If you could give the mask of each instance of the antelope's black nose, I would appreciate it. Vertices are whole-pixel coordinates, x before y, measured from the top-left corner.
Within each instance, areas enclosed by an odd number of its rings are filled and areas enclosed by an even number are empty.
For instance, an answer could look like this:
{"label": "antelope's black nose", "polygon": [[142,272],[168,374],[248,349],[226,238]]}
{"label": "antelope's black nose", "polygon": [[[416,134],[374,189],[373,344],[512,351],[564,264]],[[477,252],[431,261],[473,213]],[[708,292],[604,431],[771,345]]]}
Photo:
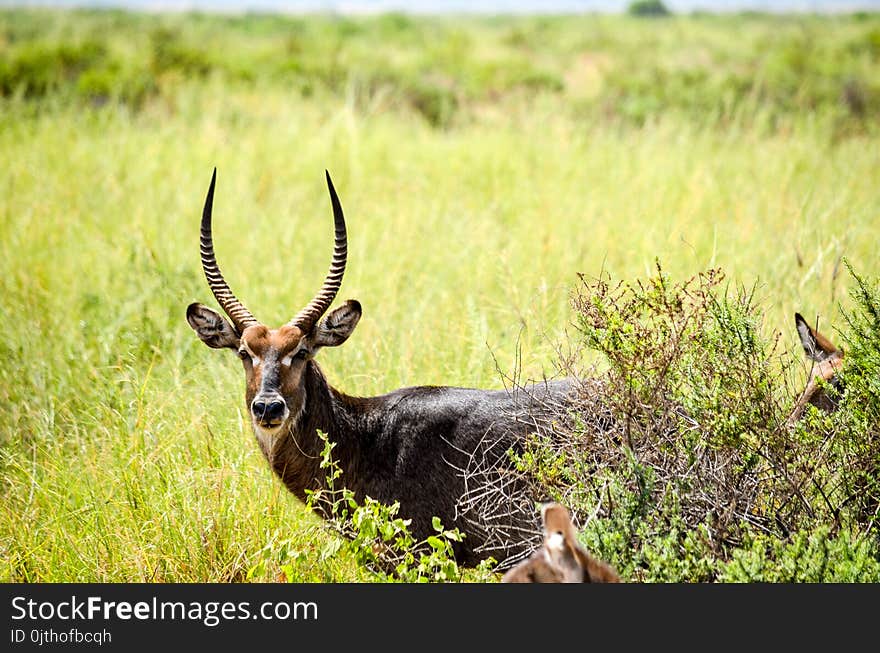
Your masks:
{"label": "antelope's black nose", "polygon": [[251,407],[253,415],[256,421],[262,424],[272,424],[279,423],[282,419],[284,415],[286,407],[285,403],[278,399],[255,399]]}

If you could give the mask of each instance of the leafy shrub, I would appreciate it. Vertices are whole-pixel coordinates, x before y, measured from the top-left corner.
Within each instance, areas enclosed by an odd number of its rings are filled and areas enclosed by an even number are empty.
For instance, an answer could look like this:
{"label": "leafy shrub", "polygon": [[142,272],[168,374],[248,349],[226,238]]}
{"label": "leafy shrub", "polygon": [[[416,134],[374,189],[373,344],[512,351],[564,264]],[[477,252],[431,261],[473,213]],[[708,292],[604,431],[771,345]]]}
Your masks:
{"label": "leafy shrub", "polygon": [[94,41],[86,41],[78,44],[64,44],[53,46],[38,44],[30,44],[17,50],[14,56],[0,70],[0,91],[4,95],[20,92],[26,97],[40,97],[61,87],[66,83],[77,78],[82,72],[102,61],[106,55],[106,49],[102,43]]}
{"label": "leafy shrub", "polygon": [[93,104],[100,105],[110,101],[117,101],[138,108],[157,91],[154,79],[147,71],[139,70],[125,70],[115,65],[104,68],[86,70],[77,80],[76,91],[78,95],[88,100]]}
{"label": "leafy shrub", "polygon": [[407,87],[404,91],[405,97],[410,106],[423,116],[430,125],[436,127],[444,127],[449,126],[458,107],[458,99],[453,90],[438,83],[418,80]]}
{"label": "leafy shrub", "polygon": [[798,531],[785,541],[764,535],[757,535],[738,550],[734,551],[731,560],[720,566],[719,580],[726,582],[841,582],[876,582],[880,576],[880,555],[875,542],[865,536],[857,537],[845,531],[836,535],[826,526],[820,526],[811,532]]}
{"label": "leafy shrub", "polygon": [[[777,336],[765,337],[753,290],[719,290],[724,275],[714,270],[680,283],[672,283],[658,266],[656,275],[646,280],[612,285],[607,279],[583,280],[573,297],[582,346],[600,353],[606,365],[581,384],[571,428],[539,429],[521,456],[514,456],[521,472],[580,516],[591,515],[582,532],[586,546],[632,580],[699,581],[740,578],[792,559],[804,562],[792,579],[863,577],[878,573],[877,525],[880,503],[880,290],[854,274],[858,308],[848,316],[847,354],[840,411],[828,415],[811,407],[805,419],[793,423],[790,417],[797,394],[788,382],[794,358],[778,349]],[[830,550],[845,552],[854,565],[837,568],[821,562]],[[567,363],[572,372],[579,366],[575,359]]]}
{"label": "leafy shrub", "polygon": [[169,72],[179,72],[186,76],[205,76],[210,72],[213,66],[204,51],[190,47],[181,42],[181,38],[176,31],[165,28],[160,28],[153,31],[150,36],[151,48],[151,67],[154,73],[158,75]]}
{"label": "leafy shrub", "polygon": [[843,335],[846,353],[845,364],[840,376],[845,392],[839,410],[824,421],[813,411],[814,421],[824,425],[835,446],[831,452],[835,465],[833,477],[836,484],[836,491],[843,496],[844,512],[850,513],[861,523],[875,524],[880,514],[880,290],[876,281],[870,282],[853,271],[847,262],[847,268],[857,284],[851,293],[857,304],[853,310],[844,313],[844,318],[849,328]]}

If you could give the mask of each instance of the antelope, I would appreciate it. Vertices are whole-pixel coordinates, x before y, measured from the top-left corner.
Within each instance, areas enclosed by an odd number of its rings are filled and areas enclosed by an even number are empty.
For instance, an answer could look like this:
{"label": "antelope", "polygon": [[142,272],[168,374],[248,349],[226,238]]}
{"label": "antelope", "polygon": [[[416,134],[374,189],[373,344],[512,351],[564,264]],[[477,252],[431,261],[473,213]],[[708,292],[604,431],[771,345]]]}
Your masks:
{"label": "antelope", "polygon": [[829,412],[836,410],[841,388],[840,380],[837,376],[842,367],[845,352],[836,346],[826,337],[808,324],[801,314],[795,312],[795,322],[797,331],[806,356],[812,363],[808,381],[805,389],[799,398],[789,419],[791,423],[799,420],[802,416],[807,404],[811,404],[822,410]]}
{"label": "antelope", "polygon": [[544,544],[527,559],[507,571],[502,577],[502,583],[616,583],[621,579],[614,568],[590,555],[577,541],[577,535],[568,509],[558,503],[549,503],[542,506],[541,514],[544,527]]}
{"label": "antelope", "polygon": [[[305,502],[308,491],[327,487],[320,461],[324,443],[318,432],[326,435],[342,473],[341,482],[361,502],[366,495],[384,503],[400,502],[400,515],[411,520],[412,534],[421,539],[433,533],[432,516],[438,516],[445,528],[457,527],[466,537],[454,546],[456,561],[466,566],[494,556],[500,570],[527,555],[531,549],[523,533],[540,534],[531,500],[528,511],[499,510],[500,518],[490,524],[479,516],[463,514],[458,501],[470,489],[462,472],[480,449],[481,460],[503,467],[509,448],[520,446],[525,436],[536,430],[528,415],[542,406],[564,404],[574,384],[570,379],[546,381],[511,391],[438,386],[405,387],[374,398],[350,396],[331,386],[315,358],[322,348],[340,346],[348,340],[362,316],[362,305],[353,298],[328,311],[342,283],[347,261],[347,231],[342,207],[328,172],[326,178],[333,214],[335,238],[331,263],[322,286],[308,304],[288,322],[274,329],[258,321],[232,292],[216,261],[212,233],[212,211],[216,177],[215,167],[203,209],[200,233],[200,252],[204,275],[216,300],[229,319],[201,303],[190,303],[185,314],[188,323],[208,348],[233,350],[241,360],[245,376],[245,404],[258,445],[275,474],[297,498]],[[506,484],[503,469],[497,476]]]}

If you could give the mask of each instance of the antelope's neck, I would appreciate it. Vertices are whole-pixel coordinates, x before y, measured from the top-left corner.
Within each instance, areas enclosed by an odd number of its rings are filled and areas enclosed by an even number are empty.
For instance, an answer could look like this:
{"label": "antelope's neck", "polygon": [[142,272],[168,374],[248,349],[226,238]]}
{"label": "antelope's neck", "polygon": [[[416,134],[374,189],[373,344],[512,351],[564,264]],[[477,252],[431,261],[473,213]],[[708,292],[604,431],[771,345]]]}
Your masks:
{"label": "antelope's neck", "polygon": [[304,376],[305,400],[301,411],[288,425],[285,432],[269,437],[255,429],[260,446],[271,466],[292,493],[305,502],[307,490],[325,488],[328,470],[321,468],[322,453],[325,446],[324,440],[318,434],[319,430],[333,446],[333,458],[342,470],[342,477],[336,482],[358,494],[361,488],[357,487],[357,461],[362,460],[363,443],[357,431],[357,416],[353,404],[359,401],[349,397],[331,387],[317,363],[313,360],[308,363]]}

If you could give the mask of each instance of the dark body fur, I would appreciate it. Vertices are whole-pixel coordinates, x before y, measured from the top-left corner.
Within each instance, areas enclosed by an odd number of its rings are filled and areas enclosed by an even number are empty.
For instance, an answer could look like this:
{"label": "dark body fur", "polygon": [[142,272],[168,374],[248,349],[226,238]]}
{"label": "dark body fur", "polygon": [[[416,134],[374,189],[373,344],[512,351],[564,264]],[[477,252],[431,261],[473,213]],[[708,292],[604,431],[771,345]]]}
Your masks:
{"label": "dark body fur", "polygon": [[[285,435],[277,439],[271,452],[263,449],[273,468],[291,492],[305,501],[305,490],[324,487],[324,470],[320,470],[320,453],[324,445],[316,433],[319,429],[335,444],[334,455],[343,472],[341,483],[356,494],[358,501],[368,496],[385,503],[400,502],[400,516],[412,519],[411,530],[419,540],[433,533],[431,518],[437,515],[446,528],[457,527],[467,536],[455,549],[458,562],[471,566],[494,552],[487,546],[488,528],[475,527],[475,518],[463,516],[457,506],[466,489],[463,473],[475,452],[502,468],[509,449],[520,450],[523,437],[536,430],[536,416],[550,406],[556,407],[565,402],[573,384],[567,379],[545,382],[509,391],[427,386],[404,388],[377,397],[361,398],[348,396],[330,387],[316,362],[310,360],[305,371],[306,403],[302,414]],[[532,544],[524,537],[522,542],[507,542],[508,547],[495,553],[496,561],[530,551]],[[536,518],[520,524],[514,520],[505,527],[541,532]]]}

